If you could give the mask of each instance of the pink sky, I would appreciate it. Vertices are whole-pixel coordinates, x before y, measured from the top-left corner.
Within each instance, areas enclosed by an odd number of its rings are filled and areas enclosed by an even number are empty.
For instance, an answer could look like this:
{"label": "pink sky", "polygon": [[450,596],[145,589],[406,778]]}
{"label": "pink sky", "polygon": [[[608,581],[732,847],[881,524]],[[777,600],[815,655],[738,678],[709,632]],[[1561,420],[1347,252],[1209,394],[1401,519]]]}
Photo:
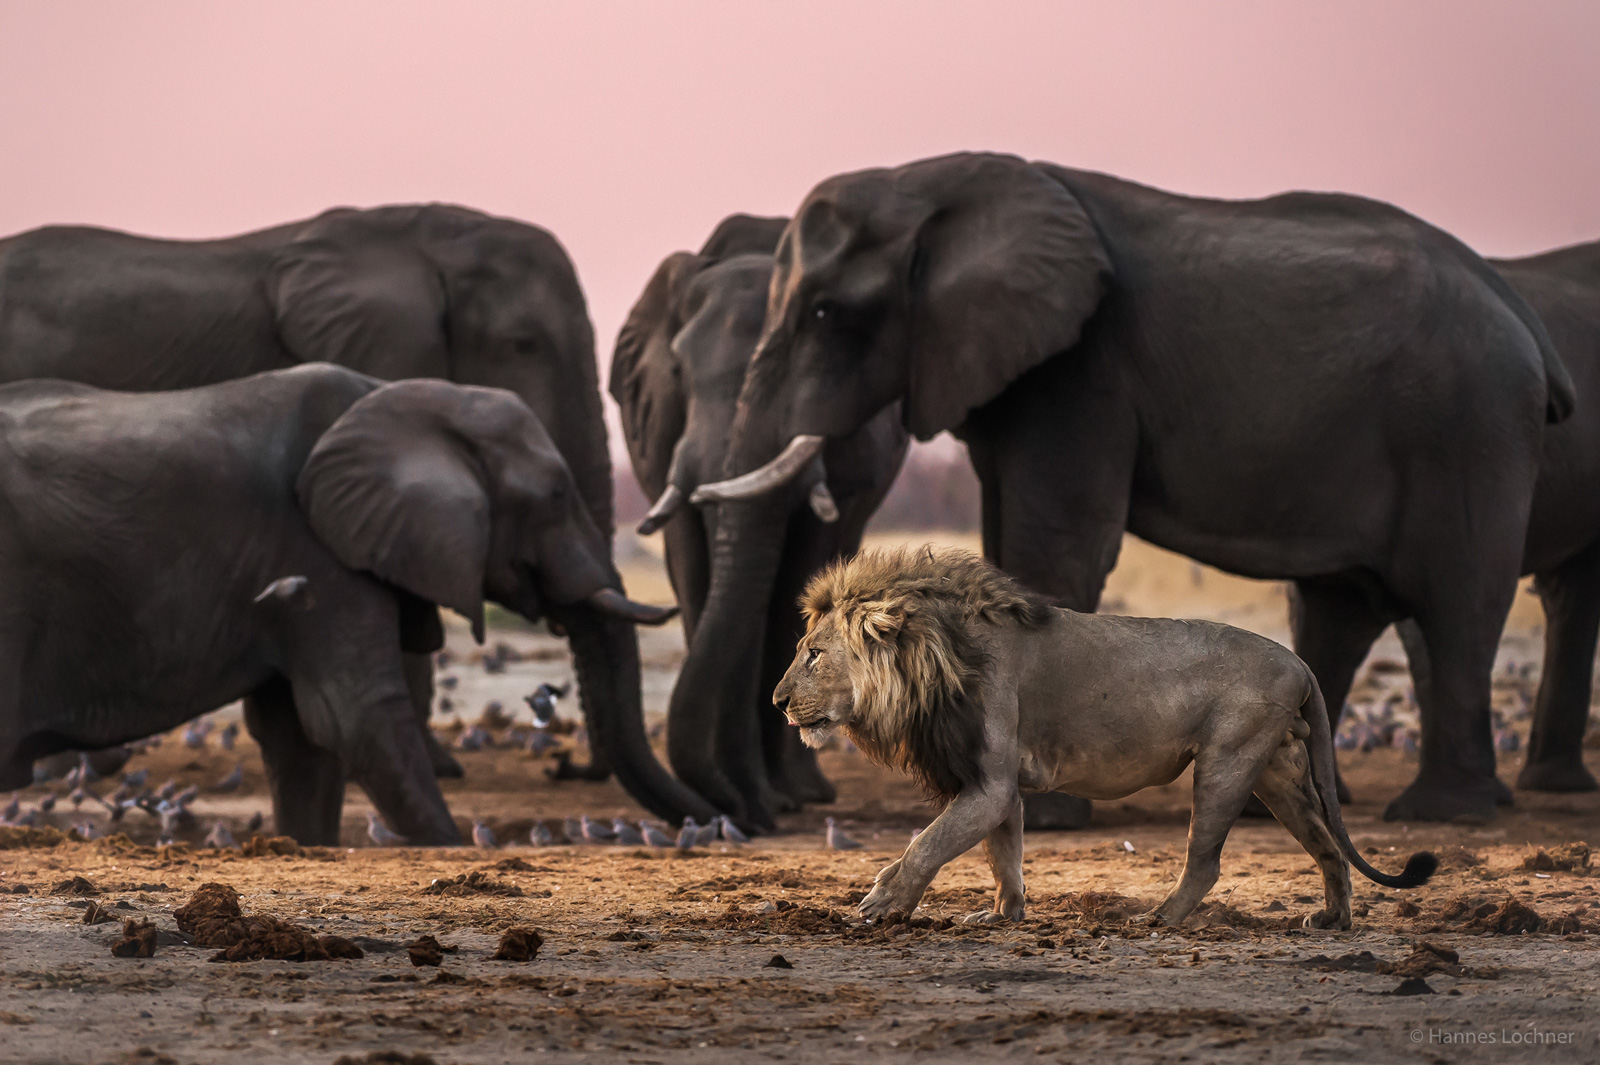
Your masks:
{"label": "pink sky", "polygon": [[1487,254],[1519,254],[1600,235],[1600,4],[1456,1],[1107,3],[802,2],[536,3],[274,0],[270,3],[65,3],[0,0],[0,234],[54,222],[91,223],[174,237],[223,235],[313,214],[331,205],[444,199],[537,222],[556,232],[573,256],[587,289],[604,362],[624,313],[663,254],[696,246],[726,212],[788,213],[813,183],[831,173],[966,148],[996,149],[1109,172],[1187,193],[1247,197],[1295,187],[1344,190],[1390,200],[1452,231]]}

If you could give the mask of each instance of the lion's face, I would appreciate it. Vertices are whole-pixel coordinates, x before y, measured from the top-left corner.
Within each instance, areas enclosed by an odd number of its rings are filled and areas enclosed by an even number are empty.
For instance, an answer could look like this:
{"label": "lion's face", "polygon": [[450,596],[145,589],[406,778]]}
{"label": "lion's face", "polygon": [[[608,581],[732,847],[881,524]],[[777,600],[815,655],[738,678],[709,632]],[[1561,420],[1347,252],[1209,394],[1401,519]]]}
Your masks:
{"label": "lion's face", "polygon": [[833,616],[821,619],[799,642],[794,660],[774,692],[774,702],[785,714],[790,723],[799,727],[803,741],[809,746],[819,747],[833,728],[849,722],[856,702],[849,670],[848,651]]}

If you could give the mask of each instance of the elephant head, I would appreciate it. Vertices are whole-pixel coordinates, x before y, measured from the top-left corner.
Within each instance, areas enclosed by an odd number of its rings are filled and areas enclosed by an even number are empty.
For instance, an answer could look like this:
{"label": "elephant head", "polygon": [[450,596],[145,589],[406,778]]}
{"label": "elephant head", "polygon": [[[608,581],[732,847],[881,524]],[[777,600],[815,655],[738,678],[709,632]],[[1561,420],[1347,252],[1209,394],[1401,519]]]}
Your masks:
{"label": "elephant head", "polygon": [[429,376],[512,391],[537,415],[569,466],[592,517],[609,534],[612,522],[612,485],[600,403],[592,329],[574,267],[556,239],[542,228],[453,206],[433,205],[331,210],[301,225],[275,257],[266,286],[282,343],[297,361],[332,361],[386,380]]}
{"label": "elephant head", "polygon": [[[828,467],[815,455],[782,497],[763,501],[760,525],[741,528],[739,544],[721,555],[728,570],[712,574],[713,545],[725,539],[718,508],[685,506],[699,484],[719,479],[740,393],[762,325],[773,262],[771,255],[786,220],[735,215],[724,221],[698,253],[670,255],[658,268],[620,333],[612,366],[611,391],[621,407],[629,454],[642,487],[657,500],[640,532],[664,529],[669,570],[684,613],[688,652],[669,706],[668,753],[674,768],[685,781],[751,825],[768,825],[772,809],[792,808],[797,801],[832,799],[832,786],[757,690],[762,679],[775,680],[791,658],[801,624],[795,602],[805,578],[833,557],[854,551],[867,518],[880,502],[903,458],[907,438],[895,420],[865,430],[831,448]],[[708,602],[712,586],[722,591]]]}
{"label": "elephant head", "polygon": [[810,193],[780,241],[762,336],[745,382],[725,473],[736,478],[697,490],[704,501],[755,497],[793,478],[827,441],[854,432],[885,407],[901,399],[905,426],[921,440],[955,427],[1041,361],[1072,346],[1101,301],[1113,264],[1094,224],[1076,197],[1044,168],[1004,154],[957,154],[890,169],[867,170],[828,179]]}
{"label": "elephant head", "polygon": [[532,620],[549,615],[568,629],[586,711],[596,728],[590,742],[609,744],[620,780],[641,802],[664,817],[711,810],[665,773],[645,743],[640,720],[637,652],[630,623],[660,624],[676,611],[634,603],[624,596],[610,559],[609,538],[592,517],[563,459],[539,420],[518,398],[505,390],[458,386],[438,380],[409,380],[383,386],[354,403],[317,441],[299,474],[295,491],[313,530],[346,567],[365,571],[421,600],[451,608],[468,619],[479,642],[484,637],[484,603],[491,600]]}

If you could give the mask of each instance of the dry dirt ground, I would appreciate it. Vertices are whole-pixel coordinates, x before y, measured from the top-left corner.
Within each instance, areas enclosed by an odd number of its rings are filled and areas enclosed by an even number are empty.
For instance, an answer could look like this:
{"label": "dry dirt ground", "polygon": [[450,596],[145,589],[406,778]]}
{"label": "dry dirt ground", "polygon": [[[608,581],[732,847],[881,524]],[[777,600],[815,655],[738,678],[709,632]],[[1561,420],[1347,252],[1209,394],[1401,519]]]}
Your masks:
{"label": "dry dirt ground", "polygon": [[[852,905],[931,813],[910,788],[841,747],[823,755],[841,796],[835,807],[786,816],[779,836],[683,852],[587,845],[534,848],[525,842],[536,819],[558,830],[566,815],[641,816],[614,784],[554,783],[502,727],[490,749],[460,753],[468,775],[444,788],[463,825],[482,817],[511,845],[496,850],[376,848],[365,839],[365,798],[351,789],[343,849],[251,856],[196,845],[216,819],[235,829],[266,805],[259,759],[247,738],[227,753],[213,734],[196,750],[172,734],[129,766],[202,788],[182,844],[155,849],[156,821],[135,810],[120,822],[130,838],[0,849],[0,1062],[319,1062],[380,1060],[670,1062],[921,1060],[1172,1061],[1600,1061],[1600,878],[1575,841],[1600,839],[1600,796],[1526,796],[1489,826],[1400,826],[1378,820],[1383,805],[1414,773],[1416,758],[1397,745],[1339,753],[1356,800],[1344,814],[1358,845],[1389,870],[1420,847],[1440,852],[1444,871],[1425,889],[1397,893],[1357,879],[1357,925],[1351,933],[1304,932],[1299,919],[1320,906],[1320,882],[1309,859],[1274,822],[1241,821],[1223,854],[1223,876],[1200,912],[1180,929],[1155,933],[1130,919],[1162,897],[1181,869],[1188,781],[1099,805],[1089,829],[1027,837],[1028,919],[1018,927],[982,928],[951,923],[983,905],[993,883],[976,851],[946,868],[910,925],[860,925]],[[1109,592],[1123,611],[1220,617],[1281,636],[1282,595],[1273,587],[1233,581],[1133,545]],[[489,698],[517,712],[520,693],[569,673],[560,644],[528,631],[498,635],[516,653],[489,665],[454,633],[441,726],[474,722]],[[364,956],[338,960],[215,961],[229,932],[181,933],[178,912],[206,882],[232,886],[243,914],[227,928],[265,933],[245,942],[316,955],[333,935],[355,943]],[[1496,678],[1496,708],[1508,734],[1525,734],[1526,700],[1537,675],[1537,611],[1520,602]],[[1400,736],[1411,712],[1392,640],[1377,650],[1352,703]],[[659,713],[680,651],[670,630],[646,638],[649,710]],[[505,932],[534,928],[544,941],[529,961],[492,960]],[[126,922],[153,921],[153,957],[113,957]],[[820,824],[831,813],[866,845],[854,853],[823,850]],[[25,810],[49,791],[62,795],[46,822],[63,829],[80,820],[58,782],[22,793]],[[427,934],[442,944],[441,965],[414,965],[408,946]],[[645,558],[629,582],[636,595],[661,599]],[[221,795],[212,786],[242,761],[243,787]],[[1504,753],[1501,772],[1513,780],[1522,756]]]}

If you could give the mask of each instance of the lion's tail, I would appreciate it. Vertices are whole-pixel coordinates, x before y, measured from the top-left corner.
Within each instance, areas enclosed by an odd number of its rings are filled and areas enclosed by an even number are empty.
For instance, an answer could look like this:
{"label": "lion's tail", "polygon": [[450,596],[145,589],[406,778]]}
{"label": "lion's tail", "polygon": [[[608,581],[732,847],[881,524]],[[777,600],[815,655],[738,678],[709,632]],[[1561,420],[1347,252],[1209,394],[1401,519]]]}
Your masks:
{"label": "lion's tail", "polygon": [[1437,869],[1437,858],[1432,852],[1420,851],[1410,855],[1402,872],[1397,875],[1384,874],[1367,862],[1353,844],[1344,825],[1336,788],[1336,772],[1330,723],[1323,696],[1314,676],[1306,669],[1310,692],[1300,711],[1310,727],[1310,758],[1313,782],[1322,801],[1328,822],[1341,848],[1352,865],[1368,878],[1381,885],[1396,888],[1412,888],[1426,883]]}

